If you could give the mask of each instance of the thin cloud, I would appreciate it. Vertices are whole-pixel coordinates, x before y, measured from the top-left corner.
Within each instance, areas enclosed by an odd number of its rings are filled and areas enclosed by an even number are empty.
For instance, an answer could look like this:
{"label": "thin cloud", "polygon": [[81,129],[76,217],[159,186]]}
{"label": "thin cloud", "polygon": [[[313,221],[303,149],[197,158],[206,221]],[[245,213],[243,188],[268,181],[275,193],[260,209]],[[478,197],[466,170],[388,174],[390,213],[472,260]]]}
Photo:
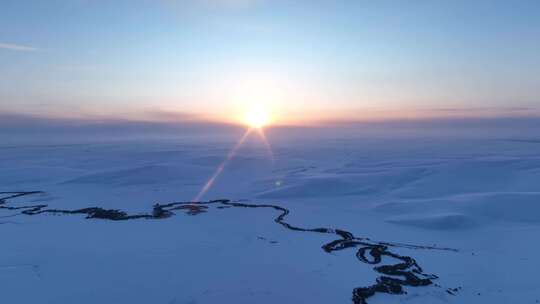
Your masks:
{"label": "thin cloud", "polygon": [[37,51],[37,48],[36,48],[29,46],[21,45],[17,44],[3,43],[0,42],[0,49],[5,49],[9,50],[18,51],[28,52]]}
{"label": "thin cloud", "polygon": [[206,2],[213,4],[224,5],[230,7],[247,7],[253,5],[258,4],[262,1],[258,0],[207,0]]}

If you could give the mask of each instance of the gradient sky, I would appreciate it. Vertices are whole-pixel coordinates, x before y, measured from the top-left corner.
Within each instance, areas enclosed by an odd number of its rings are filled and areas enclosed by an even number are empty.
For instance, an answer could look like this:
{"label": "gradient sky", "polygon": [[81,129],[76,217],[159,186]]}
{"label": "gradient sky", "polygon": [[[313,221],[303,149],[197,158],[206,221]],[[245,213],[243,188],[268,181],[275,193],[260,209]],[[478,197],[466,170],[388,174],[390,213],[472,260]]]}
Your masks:
{"label": "gradient sky", "polygon": [[236,119],[251,103],[261,103],[270,109],[277,121],[294,122],[324,119],[364,119],[377,117],[514,114],[524,114],[535,111],[540,102],[540,1],[451,0],[391,1],[339,1],[223,0],[115,1],[81,0],[21,1],[2,1],[0,15],[0,111],[38,115],[164,119],[208,118],[222,120]]}

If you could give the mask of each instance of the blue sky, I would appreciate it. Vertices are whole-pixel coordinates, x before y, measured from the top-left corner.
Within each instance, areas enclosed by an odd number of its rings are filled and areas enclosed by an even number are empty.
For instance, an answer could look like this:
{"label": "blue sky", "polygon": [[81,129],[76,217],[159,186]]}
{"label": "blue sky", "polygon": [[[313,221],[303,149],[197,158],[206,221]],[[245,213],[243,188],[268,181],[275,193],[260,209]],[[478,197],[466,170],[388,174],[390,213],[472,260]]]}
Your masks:
{"label": "blue sky", "polygon": [[176,113],[181,117],[233,120],[252,103],[263,103],[279,121],[290,122],[323,119],[363,119],[375,117],[413,116],[509,114],[534,111],[540,103],[540,1],[313,1],[218,0],[180,1],[67,1],[2,1],[0,21],[0,111],[25,114],[82,117],[104,116],[122,118],[145,117],[151,119],[176,116],[163,113]]}

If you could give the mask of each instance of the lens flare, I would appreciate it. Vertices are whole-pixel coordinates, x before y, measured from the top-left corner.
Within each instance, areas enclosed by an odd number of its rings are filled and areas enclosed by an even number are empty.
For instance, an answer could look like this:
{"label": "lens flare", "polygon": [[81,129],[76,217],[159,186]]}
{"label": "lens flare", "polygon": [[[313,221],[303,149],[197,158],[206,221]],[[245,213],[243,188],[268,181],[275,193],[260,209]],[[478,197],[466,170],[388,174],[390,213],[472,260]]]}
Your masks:
{"label": "lens flare", "polygon": [[202,197],[213,185],[218,176],[221,174],[228,162],[236,155],[237,151],[248,137],[252,130],[250,127],[244,134],[231,150],[229,152],[226,157],[218,166],[212,175],[197,195],[193,200],[195,202],[199,202]]}
{"label": "lens flare", "polygon": [[273,164],[275,163],[275,159],[274,154],[272,148],[270,144],[263,128],[258,128],[257,131],[267,151],[268,155],[270,158]]}
{"label": "lens flare", "polygon": [[274,154],[263,128],[270,123],[270,118],[267,111],[262,107],[258,105],[251,107],[245,114],[244,120],[248,127],[248,128],[244,134],[228,153],[223,161],[218,166],[199,192],[193,200],[194,202],[198,202],[207,193],[224,170],[227,165],[235,156],[240,148],[252,132],[252,131],[256,131],[263,143],[268,155],[273,163],[275,162],[274,158]]}

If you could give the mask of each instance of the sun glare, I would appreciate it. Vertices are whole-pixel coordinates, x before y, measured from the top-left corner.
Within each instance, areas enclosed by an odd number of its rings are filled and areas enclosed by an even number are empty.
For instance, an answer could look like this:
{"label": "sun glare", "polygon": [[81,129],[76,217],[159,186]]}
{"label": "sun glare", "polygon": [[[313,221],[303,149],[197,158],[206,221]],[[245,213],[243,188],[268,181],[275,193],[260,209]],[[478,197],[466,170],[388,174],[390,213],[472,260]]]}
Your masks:
{"label": "sun glare", "polygon": [[253,128],[261,128],[268,125],[270,120],[269,117],[268,113],[263,107],[259,106],[254,106],[248,110],[245,114],[245,123],[249,126]]}

